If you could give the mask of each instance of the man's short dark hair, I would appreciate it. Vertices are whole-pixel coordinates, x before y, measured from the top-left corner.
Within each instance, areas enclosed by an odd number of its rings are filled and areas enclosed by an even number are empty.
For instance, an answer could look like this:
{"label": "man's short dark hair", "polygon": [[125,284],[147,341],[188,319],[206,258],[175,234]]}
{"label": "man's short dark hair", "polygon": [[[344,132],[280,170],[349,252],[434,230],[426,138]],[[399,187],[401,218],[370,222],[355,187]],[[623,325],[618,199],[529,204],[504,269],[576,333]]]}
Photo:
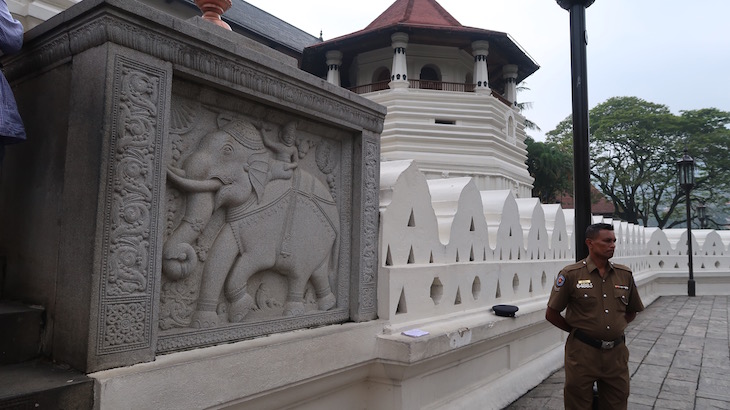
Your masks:
{"label": "man's short dark hair", "polygon": [[597,223],[591,225],[586,229],[586,233],[585,235],[587,239],[595,239],[598,235],[601,230],[608,230],[613,231],[614,229],[613,225],[605,223]]}

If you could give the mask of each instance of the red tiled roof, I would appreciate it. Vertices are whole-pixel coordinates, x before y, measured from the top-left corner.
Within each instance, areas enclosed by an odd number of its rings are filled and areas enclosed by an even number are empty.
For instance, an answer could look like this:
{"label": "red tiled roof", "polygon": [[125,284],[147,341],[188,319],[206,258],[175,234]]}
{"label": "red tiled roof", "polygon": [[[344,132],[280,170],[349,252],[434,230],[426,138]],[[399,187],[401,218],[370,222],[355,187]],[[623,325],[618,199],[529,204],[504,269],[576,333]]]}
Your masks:
{"label": "red tiled roof", "polygon": [[460,23],[438,3],[434,0],[397,0],[385,11],[365,28],[364,31],[372,30],[401,23],[408,24],[434,26],[463,27]]}
{"label": "red tiled roof", "polygon": [[320,77],[326,76],[326,51],[331,50],[338,50],[344,54],[341,71],[349,72],[354,56],[366,51],[392,47],[391,34],[404,31],[409,37],[408,44],[423,44],[435,46],[455,47],[471,54],[471,46],[475,40],[486,40],[490,42],[489,59],[490,78],[495,78],[494,88],[500,90],[501,67],[505,64],[516,64],[519,68],[517,82],[522,81],[536,71],[539,67],[525,51],[506,33],[478,28],[463,26],[435,0],[395,0],[394,3],[364,29],[306,47],[299,68]]}
{"label": "red tiled roof", "polygon": [[[598,215],[611,215],[615,213],[615,208],[612,202],[608,201],[606,197],[594,186],[591,185],[591,198],[599,197],[597,202],[591,204],[591,213]],[[574,209],[574,200],[573,195],[569,193],[566,193],[558,199],[563,209]]]}

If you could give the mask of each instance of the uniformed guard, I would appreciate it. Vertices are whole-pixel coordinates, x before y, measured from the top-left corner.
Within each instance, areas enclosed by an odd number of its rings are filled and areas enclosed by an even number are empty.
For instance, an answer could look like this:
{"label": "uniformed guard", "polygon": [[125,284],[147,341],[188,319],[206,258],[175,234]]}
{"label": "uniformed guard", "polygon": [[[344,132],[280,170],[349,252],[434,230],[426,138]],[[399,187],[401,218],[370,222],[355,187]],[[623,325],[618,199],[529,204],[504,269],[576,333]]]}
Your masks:
{"label": "uniformed guard", "polygon": [[[625,344],[624,329],[644,307],[637,290],[630,267],[608,261],[614,254],[616,238],[611,224],[600,223],[589,226],[585,232],[589,255],[586,259],[566,267],[559,273],[550,296],[545,318],[558,328],[570,332],[565,347],[565,372],[564,401],[565,409],[590,409],[593,401],[593,383],[598,382],[598,409],[627,409],[630,379],[628,367],[629,352]],[[559,313],[566,310],[565,318]]]}

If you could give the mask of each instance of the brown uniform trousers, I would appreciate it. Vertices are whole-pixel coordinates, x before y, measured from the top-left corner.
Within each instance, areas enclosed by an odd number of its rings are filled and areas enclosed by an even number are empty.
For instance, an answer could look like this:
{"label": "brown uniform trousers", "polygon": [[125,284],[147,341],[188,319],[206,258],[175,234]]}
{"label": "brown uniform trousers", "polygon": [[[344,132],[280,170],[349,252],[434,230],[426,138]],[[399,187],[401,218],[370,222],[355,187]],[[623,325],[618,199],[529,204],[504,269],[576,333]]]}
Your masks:
{"label": "brown uniform trousers", "polygon": [[586,410],[591,409],[592,399],[592,382],[598,379],[599,403],[599,410],[617,410],[626,409],[630,382],[628,368],[629,351],[624,342],[611,349],[600,349],[589,345],[575,338],[573,331],[566,341],[565,350],[565,372],[566,376],[564,394],[565,410]]}

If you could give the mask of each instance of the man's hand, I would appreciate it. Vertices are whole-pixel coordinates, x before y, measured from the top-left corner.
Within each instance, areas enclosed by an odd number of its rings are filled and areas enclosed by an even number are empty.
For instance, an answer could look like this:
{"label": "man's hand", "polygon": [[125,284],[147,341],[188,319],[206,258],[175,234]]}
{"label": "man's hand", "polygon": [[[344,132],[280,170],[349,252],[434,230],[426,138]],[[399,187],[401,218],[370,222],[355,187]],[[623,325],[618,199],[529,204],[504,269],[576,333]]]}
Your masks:
{"label": "man's hand", "polygon": [[555,326],[567,332],[571,332],[572,328],[565,320],[565,318],[556,310],[550,307],[547,307],[545,318],[551,323]]}

